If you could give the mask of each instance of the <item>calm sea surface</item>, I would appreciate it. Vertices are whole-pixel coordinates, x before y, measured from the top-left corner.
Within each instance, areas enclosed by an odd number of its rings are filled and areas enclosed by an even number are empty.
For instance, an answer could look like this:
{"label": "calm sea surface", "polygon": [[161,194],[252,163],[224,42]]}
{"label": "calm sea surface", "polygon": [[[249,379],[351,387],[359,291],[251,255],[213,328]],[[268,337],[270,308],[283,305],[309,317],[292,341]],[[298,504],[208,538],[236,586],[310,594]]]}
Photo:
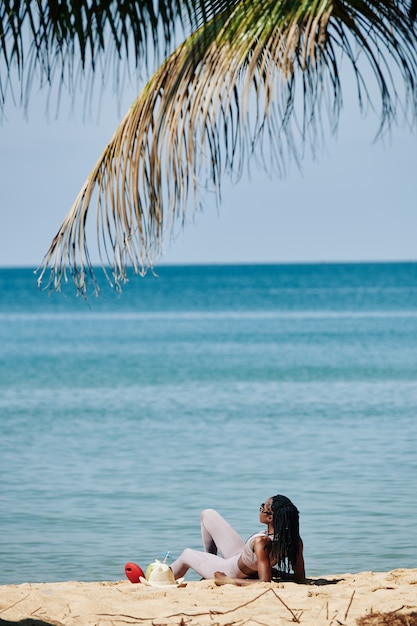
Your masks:
{"label": "calm sea surface", "polygon": [[289,496],[299,507],[308,576],[417,566],[417,264],[381,264],[161,267],[157,277],[133,278],[120,296],[106,292],[88,301],[38,291],[32,270],[0,269],[0,583],[75,580],[118,580],[124,578],[124,563],[134,560],[143,567],[169,550],[175,558],[184,547],[200,548],[199,511],[207,506],[217,508],[244,537],[259,529],[258,510],[264,499],[279,492]]}

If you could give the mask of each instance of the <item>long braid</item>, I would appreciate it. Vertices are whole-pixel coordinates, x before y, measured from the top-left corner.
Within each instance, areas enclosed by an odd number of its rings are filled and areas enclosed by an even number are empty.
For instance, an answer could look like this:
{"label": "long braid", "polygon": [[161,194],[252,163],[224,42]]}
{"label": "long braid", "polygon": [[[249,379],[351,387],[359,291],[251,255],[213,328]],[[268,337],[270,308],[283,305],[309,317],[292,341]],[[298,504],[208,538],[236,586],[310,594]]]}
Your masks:
{"label": "long braid", "polygon": [[273,556],[277,559],[277,566],[280,571],[287,572],[294,569],[299,549],[300,540],[299,529],[299,511],[291,501],[286,497],[281,495],[277,495],[272,498],[271,508],[273,513],[273,521],[274,535],[272,549]]}

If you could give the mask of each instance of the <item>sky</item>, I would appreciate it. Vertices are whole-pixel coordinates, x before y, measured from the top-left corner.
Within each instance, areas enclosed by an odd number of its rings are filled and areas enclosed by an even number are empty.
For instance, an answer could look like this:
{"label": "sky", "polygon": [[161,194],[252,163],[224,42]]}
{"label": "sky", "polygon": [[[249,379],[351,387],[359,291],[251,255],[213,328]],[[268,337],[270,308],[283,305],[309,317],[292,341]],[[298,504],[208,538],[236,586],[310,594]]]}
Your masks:
{"label": "sky", "polygon": [[[193,217],[175,240],[166,239],[163,256],[158,264],[227,263],[267,263],[417,260],[417,135],[406,128],[394,128],[389,138],[374,143],[379,119],[370,111],[364,120],[358,111],[355,93],[348,81],[344,85],[344,103],[337,137],[328,137],[325,152],[315,160],[309,157],[304,160],[302,173],[293,166],[285,180],[269,179],[266,174],[252,167],[250,178],[246,175],[236,186],[224,181],[221,206],[217,207],[213,197],[206,197],[204,211]],[[91,114],[85,113],[84,94],[80,93],[73,105],[64,93],[57,118],[53,112],[46,113],[47,90],[37,90],[34,85],[29,107],[26,113],[9,99],[6,104],[6,114],[0,124],[0,176],[1,194],[0,267],[26,266],[37,268],[80,188],[114,131],[124,112],[137,94],[137,87],[127,86],[122,97],[118,97],[108,88]]]}

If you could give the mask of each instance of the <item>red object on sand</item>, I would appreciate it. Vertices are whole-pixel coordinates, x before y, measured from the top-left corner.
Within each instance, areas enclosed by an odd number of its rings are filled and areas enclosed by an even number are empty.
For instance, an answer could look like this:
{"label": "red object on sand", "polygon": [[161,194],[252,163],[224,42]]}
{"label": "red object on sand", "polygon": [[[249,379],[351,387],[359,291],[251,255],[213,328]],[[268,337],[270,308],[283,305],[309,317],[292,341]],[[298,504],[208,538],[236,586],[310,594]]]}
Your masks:
{"label": "red object on sand", "polygon": [[130,562],[125,565],[125,573],[130,582],[135,583],[139,583],[140,581],[140,577],[146,578],[145,577],[145,575],[142,569],[136,564],[132,562]]}

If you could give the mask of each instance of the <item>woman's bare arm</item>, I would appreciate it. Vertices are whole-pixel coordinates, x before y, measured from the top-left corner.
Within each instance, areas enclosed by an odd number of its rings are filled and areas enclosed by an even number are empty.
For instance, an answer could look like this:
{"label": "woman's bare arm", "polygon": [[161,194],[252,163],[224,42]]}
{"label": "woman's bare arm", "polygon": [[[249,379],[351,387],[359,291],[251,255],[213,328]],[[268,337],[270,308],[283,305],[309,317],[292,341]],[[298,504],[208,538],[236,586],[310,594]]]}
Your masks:
{"label": "woman's bare arm", "polygon": [[303,553],[303,543],[300,537],[300,543],[296,561],[294,565],[294,576],[296,581],[301,581],[305,579],[305,567]]}
{"label": "woman's bare arm", "polygon": [[255,554],[257,558],[258,568],[258,577],[260,581],[267,582],[271,582],[271,566],[270,561],[271,541],[269,538],[259,536],[254,540],[253,549]]}

